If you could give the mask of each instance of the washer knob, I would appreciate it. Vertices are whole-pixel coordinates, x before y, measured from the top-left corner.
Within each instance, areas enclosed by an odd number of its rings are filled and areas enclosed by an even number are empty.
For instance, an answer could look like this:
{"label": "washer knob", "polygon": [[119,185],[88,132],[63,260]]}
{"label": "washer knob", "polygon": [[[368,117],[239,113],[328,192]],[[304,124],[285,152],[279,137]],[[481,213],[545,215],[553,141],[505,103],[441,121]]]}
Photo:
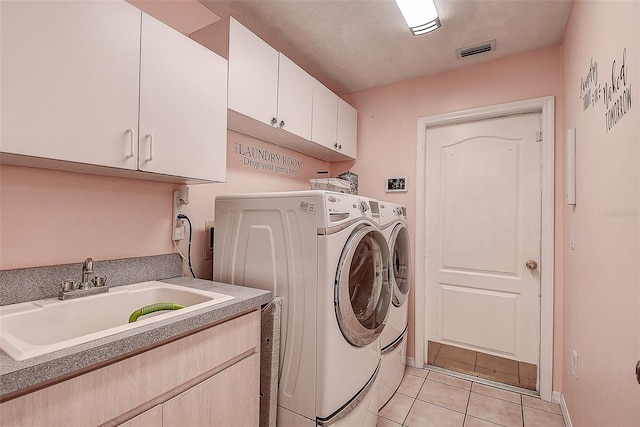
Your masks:
{"label": "washer knob", "polygon": [[359,201],[359,204],[354,205],[354,207],[359,209],[361,212],[365,212],[369,210],[369,207],[366,201]]}

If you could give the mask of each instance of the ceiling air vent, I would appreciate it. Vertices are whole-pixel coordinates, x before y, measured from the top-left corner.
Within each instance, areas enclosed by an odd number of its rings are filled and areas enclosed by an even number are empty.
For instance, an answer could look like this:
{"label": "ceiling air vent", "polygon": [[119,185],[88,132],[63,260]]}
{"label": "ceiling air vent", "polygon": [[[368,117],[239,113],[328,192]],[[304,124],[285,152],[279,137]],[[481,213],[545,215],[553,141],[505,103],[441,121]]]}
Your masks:
{"label": "ceiling air vent", "polygon": [[458,58],[464,58],[475,55],[483,53],[490,52],[495,50],[496,40],[492,40],[475,46],[460,48],[456,49],[456,54]]}

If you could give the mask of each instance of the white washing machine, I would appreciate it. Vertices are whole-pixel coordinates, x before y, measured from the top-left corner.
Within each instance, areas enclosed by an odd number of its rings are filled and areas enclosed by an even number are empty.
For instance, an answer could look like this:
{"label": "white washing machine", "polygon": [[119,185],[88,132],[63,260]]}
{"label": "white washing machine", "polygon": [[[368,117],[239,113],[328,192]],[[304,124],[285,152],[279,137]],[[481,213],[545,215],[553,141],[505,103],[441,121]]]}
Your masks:
{"label": "white washing machine", "polygon": [[216,197],[215,206],[214,280],[269,290],[282,298],[281,350],[278,401],[278,427],[311,425],[376,426],[378,402],[376,380],[380,367],[380,334],[384,327],[391,305],[391,284],[389,280],[389,255],[387,242],[374,219],[378,212],[377,202],[352,195],[323,191],[300,191],[296,192],[252,194]]}
{"label": "white washing machine", "polygon": [[389,245],[390,259],[390,280],[392,284],[392,302],[387,323],[380,337],[381,345],[381,366],[378,378],[379,408],[383,407],[391,398],[400,385],[404,375],[406,363],[406,338],[408,322],[408,296],[411,284],[411,251],[409,233],[407,227],[407,215],[405,206],[387,202],[379,202],[379,226]]}

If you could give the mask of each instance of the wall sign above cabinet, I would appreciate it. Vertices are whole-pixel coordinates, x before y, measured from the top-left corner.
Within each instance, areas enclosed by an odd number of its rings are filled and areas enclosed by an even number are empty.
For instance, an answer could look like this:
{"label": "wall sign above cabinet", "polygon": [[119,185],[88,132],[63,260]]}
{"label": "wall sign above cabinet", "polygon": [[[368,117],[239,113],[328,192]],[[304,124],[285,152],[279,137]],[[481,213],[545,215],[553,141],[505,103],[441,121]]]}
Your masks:
{"label": "wall sign above cabinet", "polygon": [[356,158],[357,122],[357,111],[281,53],[274,49],[232,17],[228,17],[192,33],[192,38],[228,60],[228,128],[326,161],[352,160]]}

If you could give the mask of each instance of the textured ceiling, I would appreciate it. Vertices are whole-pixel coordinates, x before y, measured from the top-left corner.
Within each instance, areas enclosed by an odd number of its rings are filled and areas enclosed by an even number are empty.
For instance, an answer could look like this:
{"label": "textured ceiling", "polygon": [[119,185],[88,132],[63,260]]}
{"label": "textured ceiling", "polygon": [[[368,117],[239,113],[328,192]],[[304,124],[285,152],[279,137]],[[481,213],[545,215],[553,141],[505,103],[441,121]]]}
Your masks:
{"label": "textured ceiling", "polygon": [[[347,93],[452,69],[560,43],[572,6],[572,0],[435,0],[443,27],[423,36],[412,36],[393,0],[198,0],[221,18],[231,15],[275,48],[283,53],[338,94]],[[456,58],[456,49],[493,40],[497,41],[495,51],[463,59]]]}

